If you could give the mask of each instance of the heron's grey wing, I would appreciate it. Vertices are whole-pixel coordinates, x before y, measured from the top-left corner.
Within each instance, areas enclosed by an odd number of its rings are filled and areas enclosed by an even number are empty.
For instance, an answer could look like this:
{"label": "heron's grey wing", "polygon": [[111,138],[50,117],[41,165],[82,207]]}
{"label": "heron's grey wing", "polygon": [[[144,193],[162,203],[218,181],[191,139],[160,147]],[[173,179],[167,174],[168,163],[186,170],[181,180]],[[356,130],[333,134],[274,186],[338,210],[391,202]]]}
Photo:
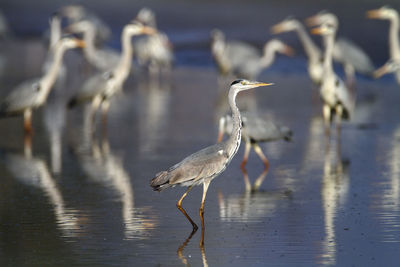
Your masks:
{"label": "heron's grey wing", "polygon": [[350,40],[344,38],[340,38],[336,41],[333,55],[335,60],[342,63],[348,63],[352,65],[356,71],[360,73],[369,75],[373,72],[375,68],[370,58],[363,49]]}
{"label": "heron's grey wing", "polygon": [[259,141],[270,141],[277,140],[283,138],[282,133],[279,126],[272,121],[253,114],[248,114],[242,118],[243,124],[243,128],[244,134],[247,134],[252,140]]}
{"label": "heron's grey wing", "polygon": [[168,170],[169,174],[169,184],[173,185],[176,184],[181,184],[186,185],[196,184],[197,182],[201,182],[202,178],[209,178],[213,177],[223,171],[226,167],[227,162],[228,158],[223,146],[221,143],[205,148],[187,157],[179,163],[175,165]]}
{"label": "heron's grey wing", "polygon": [[227,43],[226,52],[227,55],[231,61],[233,67],[237,66],[235,67],[239,66],[245,62],[249,59],[260,58],[261,56],[260,51],[255,47],[251,45],[244,42],[236,41],[231,41]]}
{"label": "heron's grey wing", "polygon": [[94,59],[94,64],[97,66],[101,66],[99,67],[103,70],[110,70],[114,68],[119,62],[120,58],[120,54],[115,50],[108,48],[104,48],[106,49],[100,49],[96,51],[96,56]]}
{"label": "heron's grey wing", "polygon": [[39,78],[34,80],[26,81],[17,87],[5,98],[1,104],[0,109],[2,113],[17,113],[21,112],[25,109],[31,107],[31,108],[35,107],[35,103],[37,102],[37,98],[39,94],[40,86],[34,86],[39,83]]}

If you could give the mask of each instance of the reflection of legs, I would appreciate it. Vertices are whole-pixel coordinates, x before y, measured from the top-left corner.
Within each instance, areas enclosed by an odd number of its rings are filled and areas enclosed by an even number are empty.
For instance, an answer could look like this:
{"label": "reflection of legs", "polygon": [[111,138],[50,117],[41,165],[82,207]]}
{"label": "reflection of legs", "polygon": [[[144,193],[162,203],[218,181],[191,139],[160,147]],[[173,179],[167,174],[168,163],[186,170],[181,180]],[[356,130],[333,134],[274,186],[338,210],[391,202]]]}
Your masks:
{"label": "reflection of legs", "polygon": [[263,153],[261,148],[260,147],[257,143],[253,143],[255,144],[252,144],[254,150],[257,154],[262,160],[263,161],[265,166],[265,170],[267,170],[268,172],[269,167],[269,163],[267,158],[266,157]]}
{"label": "reflection of legs", "polygon": [[244,169],[246,164],[247,163],[250,150],[251,146],[250,141],[246,141],[245,144],[245,150],[242,162],[241,164],[241,168]]}
{"label": "reflection of legs", "polygon": [[107,116],[110,104],[109,100],[104,99],[102,103],[102,131],[104,136],[106,135],[107,129]]}
{"label": "reflection of legs", "polygon": [[340,138],[341,130],[341,121],[343,113],[343,107],[342,105],[338,105],[336,108],[336,120],[337,132],[338,138]]}
{"label": "reflection of legs", "polygon": [[325,104],[323,106],[323,115],[325,126],[325,132],[326,136],[329,136],[330,134],[330,123],[331,109],[329,105]]}
{"label": "reflection of legs", "polygon": [[185,198],[192,188],[192,186],[189,186],[187,190],[182,196],[176,204],[178,209],[182,212],[192,225],[194,231],[198,229],[197,225],[196,225],[190,217],[183,208],[181,204],[184,198]]}
{"label": "reflection of legs", "polygon": [[259,176],[254,183],[254,185],[252,189],[253,191],[257,191],[265,179],[266,176],[268,172],[268,169],[264,169],[264,170]]}
{"label": "reflection of legs", "polygon": [[202,200],[200,208],[200,214],[202,229],[201,237],[200,246],[203,246],[204,244],[204,231],[205,227],[204,222],[204,204],[206,196],[207,191],[210,183],[210,181],[204,181],[203,186],[203,193]]}
{"label": "reflection of legs", "polygon": [[189,236],[178,249],[177,252],[178,256],[181,260],[184,265],[187,266],[188,264],[187,260],[183,255],[183,253],[182,253],[184,249],[193,236],[197,229],[193,228],[193,230]]}

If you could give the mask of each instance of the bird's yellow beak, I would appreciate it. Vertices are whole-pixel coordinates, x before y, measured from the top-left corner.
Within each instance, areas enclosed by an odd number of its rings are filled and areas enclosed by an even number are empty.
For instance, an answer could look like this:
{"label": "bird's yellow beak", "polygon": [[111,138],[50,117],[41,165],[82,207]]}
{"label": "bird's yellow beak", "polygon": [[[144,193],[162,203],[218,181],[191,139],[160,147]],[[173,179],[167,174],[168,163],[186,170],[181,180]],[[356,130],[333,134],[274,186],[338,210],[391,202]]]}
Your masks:
{"label": "bird's yellow beak", "polygon": [[274,85],[274,83],[269,83],[255,82],[254,84],[254,88],[255,87],[267,86]]}
{"label": "bird's yellow beak", "polygon": [[77,47],[81,48],[85,48],[86,46],[86,44],[83,40],[77,39],[76,40]]}
{"label": "bird's yellow beak", "polygon": [[387,73],[388,73],[388,67],[385,65],[383,65],[383,66],[374,71],[373,74],[372,74],[375,79],[377,79],[381,77]]}
{"label": "bird's yellow beak", "polygon": [[221,130],[218,132],[218,137],[217,142],[220,143],[222,141],[224,134]]}
{"label": "bird's yellow beak", "polygon": [[144,34],[152,35],[158,32],[157,30],[151,27],[147,26],[143,26],[142,31],[143,35]]}
{"label": "bird's yellow beak", "polygon": [[380,18],[381,14],[381,13],[380,9],[373,9],[375,10],[370,10],[366,12],[366,14],[367,18],[376,19],[376,18]]}
{"label": "bird's yellow beak", "polygon": [[314,34],[319,35],[323,34],[324,31],[323,30],[321,27],[319,27],[311,29],[311,34]]}
{"label": "bird's yellow beak", "polygon": [[271,32],[274,34],[278,34],[284,31],[284,26],[283,28],[282,23],[278,23],[280,24],[277,24],[271,27]]}

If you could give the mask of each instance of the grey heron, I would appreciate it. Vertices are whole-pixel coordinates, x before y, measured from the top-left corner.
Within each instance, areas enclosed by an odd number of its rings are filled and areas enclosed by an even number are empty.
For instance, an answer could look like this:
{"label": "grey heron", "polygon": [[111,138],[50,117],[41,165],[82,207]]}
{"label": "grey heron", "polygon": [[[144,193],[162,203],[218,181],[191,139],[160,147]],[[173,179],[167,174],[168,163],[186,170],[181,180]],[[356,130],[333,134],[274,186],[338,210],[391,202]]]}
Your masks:
{"label": "grey heron", "polygon": [[203,234],[204,232],[204,204],[207,191],[211,181],[224,171],[238,150],[241,140],[241,117],[240,112],[236,105],[236,97],[239,92],[262,86],[267,86],[272,84],[240,79],[232,82],[229,92],[228,98],[232,113],[233,125],[231,135],[227,140],[205,148],[187,157],[167,170],[157,173],[155,177],[150,181],[150,186],[156,191],[161,191],[169,187],[179,185],[188,187],[186,191],[178,201],[177,206],[193,226],[193,232],[197,230],[197,226],[183,208],[181,204],[183,200],[187,195],[193,186],[203,184],[203,194],[200,209],[200,214],[202,229],[202,236],[200,245],[204,244]]}
{"label": "grey heron", "polygon": [[0,105],[0,117],[24,114],[24,127],[26,133],[32,133],[31,119],[32,115],[32,110],[44,105],[51,90],[57,78],[65,51],[69,49],[80,47],[84,47],[84,42],[78,39],[68,37],[64,37],[56,44],[53,62],[46,73],[40,78],[24,82],[16,88],[4,99]]}
{"label": "grey heron", "polygon": [[118,64],[120,57],[119,53],[113,49],[109,48],[97,48],[95,45],[95,38],[96,30],[95,26],[91,21],[87,20],[82,20],[70,25],[64,30],[71,33],[82,33],[86,46],[84,50],[84,54],[87,61],[96,68],[101,71],[105,71],[109,70],[113,68]]}
{"label": "grey heron", "polygon": [[[282,139],[286,141],[291,141],[292,135],[292,131],[288,127],[275,124],[273,121],[264,119],[264,118],[254,113],[248,112],[242,112],[242,139],[245,143],[245,151],[241,165],[242,170],[244,168],[247,162],[251,147],[253,147],[254,150],[264,163],[266,171],[269,167],[269,163],[267,158],[262,151],[258,143],[263,142],[276,141]],[[228,135],[232,132],[233,124],[232,118],[229,114],[224,116],[219,119],[219,127],[218,142],[222,141],[224,134],[228,134]]]}
{"label": "grey heron", "polygon": [[[375,68],[371,60],[362,48],[357,45],[353,42],[344,38],[340,38],[335,41],[333,49],[333,58],[342,64],[346,74],[347,79],[349,84],[352,85],[355,80],[355,71],[362,74],[367,75],[372,75]],[[317,14],[305,20],[309,26],[315,26],[320,25],[324,23],[328,23],[334,26],[337,30],[339,26],[339,21],[336,15],[325,11],[322,11]]]}
{"label": "grey heron", "polygon": [[156,33],[156,30],[150,27],[145,26],[138,22],[134,21],[124,26],[121,37],[122,51],[118,64],[112,69],[108,71],[99,73],[89,78],[78,92],[72,97],[68,103],[68,107],[73,107],[80,103],[91,102],[93,117],[95,111],[101,106],[103,114],[103,122],[105,122],[109,106],[109,100],[118,92],[122,90],[122,87],[130,72],[132,61],[133,49],[131,43],[131,37],[142,34],[152,34]]}
{"label": "grey heron", "polygon": [[[163,69],[168,70],[171,68],[174,58],[171,42],[169,41],[168,36],[164,33],[158,30],[158,33],[150,36],[144,36],[141,38],[134,41],[134,46],[138,63],[142,66],[148,66],[149,70],[154,73]],[[137,13],[136,20],[142,23],[147,26],[157,29],[156,17],[154,12],[148,8],[143,8]]]}
{"label": "grey heron", "polygon": [[256,78],[262,71],[270,66],[274,61],[276,53],[281,53],[289,56],[293,55],[293,49],[277,39],[273,39],[267,42],[264,46],[262,56],[258,49],[247,43],[239,41],[226,41],[222,31],[216,29],[211,32],[212,38],[212,42],[211,47],[213,56],[215,60],[221,75],[234,75],[237,77],[244,77],[250,79]]}
{"label": "grey heron", "polygon": [[336,121],[338,133],[340,133],[341,119],[350,119],[354,110],[355,102],[355,97],[349,89],[340,78],[334,72],[332,64],[332,59],[337,25],[328,22],[324,22],[319,27],[312,30],[312,34],[319,34],[323,36],[325,47],[325,52],[323,66],[323,73],[320,91],[321,97],[323,101],[323,116],[325,124],[325,132],[328,137],[330,133],[330,127],[333,116],[336,115],[337,123]]}
{"label": "grey heron", "polygon": [[96,29],[96,41],[101,43],[110,38],[112,32],[109,26],[101,19],[97,15],[90,11],[82,5],[68,5],[60,8],[59,11],[62,16],[67,18],[68,24],[72,24],[83,20],[87,20],[94,24]]}
{"label": "grey heron", "polygon": [[[384,6],[378,9],[367,11],[367,17],[373,19],[377,19],[388,20],[390,21],[389,36],[389,55],[391,61],[400,64],[400,47],[398,34],[399,32],[399,22],[400,24],[398,12],[394,9],[387,6]],[[396,79],[400,85],[400,69],[394,70]]]}

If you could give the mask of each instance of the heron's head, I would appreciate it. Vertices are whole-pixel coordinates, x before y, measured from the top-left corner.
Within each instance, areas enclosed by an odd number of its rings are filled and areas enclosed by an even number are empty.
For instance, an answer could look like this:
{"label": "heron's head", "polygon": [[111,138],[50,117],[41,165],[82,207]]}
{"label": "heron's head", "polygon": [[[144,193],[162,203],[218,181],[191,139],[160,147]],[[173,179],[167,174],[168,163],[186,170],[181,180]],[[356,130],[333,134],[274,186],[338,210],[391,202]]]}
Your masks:
{"label": "heron's head", "polygon": [[266,83],[255,81],[251,81],[243,79],[238,79],[234,81],[231,84],[230,88],[233,89],[234,89],[239,92],[242,91],[247,90],[258,87],[265,86],[273,85],[273,83]]}
{"label": "heron's head", "polygon": [[156,17],[154,12],[150,9],[146,7],[145,7],[141,9],[140,9],[136,17],[136,20],[142,23],[147,26],[156,27]]}
{"label": "heron's head", "polygon": [[90,21],[86,20],[82,20],[82,21],[77,22],[70,25],[65,28],[64,31],[68,33],[80,33],[88,31],[95,31],[95,27],[94,26]]}
{"label": "heron's head", "polygon": [[72,20],[78,20],[82,18],[85,14],[86,12],[84,7],[80,5],[69,5],[61,8],[59,11],[61,15],[66,17]]}
{"label": "heron's head", "polygon": [[264,49],[264,53],[268,53],[268,51],[278,52],[288,56],[292,56],[294,55],[294,51],[292,48],[281,41],[277,39],[273,39],[271,40],[265,44]]}
{"label": "heron's head", "polygon": [[55,22],[60,23],[61,21],[61,14],[59,12],[55,12],[50,16],[49,21],[50,25]]}
{"label": "heron's head", "polygon": [[60,45],[65,49],[82,48],[86,47],[85,46],[85,42],[84,41],[70,36],[67,36],[60,39],[59,44]]}
{"label": "heron's head", "polygon": [[210,34],[212,42],[221,41],[223,41],[225,39],[225,35],[224,34],[221,30],[217,29],[213,29]]}
{"label": "heron's head", "polygon": [[306,19],[305,21],[307,25],[311,27],[321,25],[325,23],[328,23],[336,27],[337,28],[339,24],[338,22],[338,18],[332,13],[330,13],[326,11],[321,11],[315,15]]}
{"label": "heron's head", "polygon": [[274,34],[278,34],[279,33],[293,31],[297,29],[299,25],[299,21],[292,17],[289,17],[287,18],[281,22],[272,26],[271,28],[271,32]]}
{"label": "heron's head", "polygon": [[152,27],[143,25],[141,22],[135,20],[125,26],[123,32],[131,36],[144,34],[149,35],[156,34],[157,32],[157,30]]}
{"label": "heron's head", "polygon": [[367,11],[367,13],[366,14],[368,18],[375,19],[390,19],[398,17],[398,14],[396,10],[388,6],[382,6],[381,8]]}
{"label": "heron's head", "polygon": [[328,22],[324,23],[320,26],[312,29],[311,32],[312,34],[316,34],[326,36],[334,35],[336,32],[336,26]]}
{"label": "heron's head", "polygon": [[392,73],[400,70],[400,62],[390,59],[389,61],[384,64],[384,65],[373,72],[373,76],[375,79],[379,78],[384,75],[388,73]]}

